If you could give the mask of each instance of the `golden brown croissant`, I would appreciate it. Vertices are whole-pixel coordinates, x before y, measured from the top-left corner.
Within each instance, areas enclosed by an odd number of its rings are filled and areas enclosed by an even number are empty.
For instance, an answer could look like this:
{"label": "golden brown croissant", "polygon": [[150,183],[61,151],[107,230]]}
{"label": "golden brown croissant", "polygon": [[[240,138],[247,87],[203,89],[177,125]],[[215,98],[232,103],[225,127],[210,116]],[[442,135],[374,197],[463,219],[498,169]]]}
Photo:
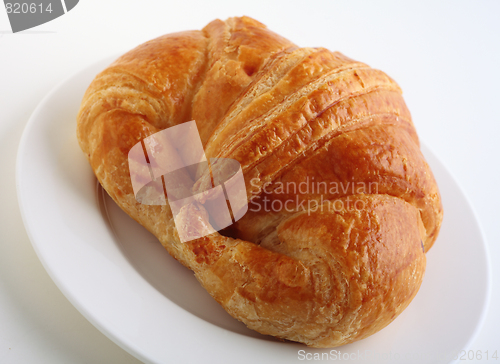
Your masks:
{"label": "golden brown croissant", "polygon": [[[420,151],[418,138],[398,85],[384,73],[324,48],[300,48],[251,18],[241,17],[213,21],[201,31],[190,31],[166,35],[145,43],[122,56],[96,77],[85,94],[78,117],[78,139],[100,183],[119,206],[156,236],[171,255],[193,271],[204,288],[233,316],[258,332],[319,347],[333,347],[365,338],[386,326],[406,308],[419,289],[426,265],[425,253],[435,241],[442,221],[442,208],[438,189],[431,171]],[[138,203],[133,192],[127,157],[132,147],[145,138],[162,130],[195,119],[207,158],[232,158],[241,163],[250,208],[245,216],[227,229],[189,242],[180,242],[169,204],[154,206]],[[188,213],[179,217],[194,230],[206,228],[211,222],[206,219],[190,220]],[[211,181],[206,173],[197,176],[196,188]]]}

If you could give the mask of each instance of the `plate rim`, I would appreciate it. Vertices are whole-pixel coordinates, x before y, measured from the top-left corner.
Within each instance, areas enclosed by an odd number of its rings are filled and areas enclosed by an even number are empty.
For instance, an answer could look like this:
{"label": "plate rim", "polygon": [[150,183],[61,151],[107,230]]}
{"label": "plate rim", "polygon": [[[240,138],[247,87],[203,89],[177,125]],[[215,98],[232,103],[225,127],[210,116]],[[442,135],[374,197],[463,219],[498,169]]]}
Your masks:
{"label": "plate rim", "polygon": [[[433,149],[424,143],[420,142],[420,148],[426,160],[427,160],[429,155],[438,163],[445,173],[449,175],[452,180],[456,185],[462,197],[465,201],[470,209],[473,217],[473,221],[475,224],[481,238],[481,245],[486,263],[486,286],[485,297],[482,306],[482,310],[478,321],[474,329],[462,350],[469,351],[473,342],[477,339],[484,325],[489,311],[492,292],[492,271],[491,258],[489,249],[489,245],[480,222],[479,216],[464,189],[457,178],[441,160],[434,151]],[[450,361],[450,364],[460,363],[459,358]]]}

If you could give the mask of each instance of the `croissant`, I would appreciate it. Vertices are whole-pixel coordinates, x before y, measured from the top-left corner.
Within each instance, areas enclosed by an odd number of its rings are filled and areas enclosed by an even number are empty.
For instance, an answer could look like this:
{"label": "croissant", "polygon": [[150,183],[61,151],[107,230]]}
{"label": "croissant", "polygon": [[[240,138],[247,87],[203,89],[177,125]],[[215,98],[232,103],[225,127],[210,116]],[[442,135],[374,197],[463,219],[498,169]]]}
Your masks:
{"label": "croissant", "polygon": [[[77,119],[78,141],[101,185],[124,211],[156,236],[170,254],[193,272],[201,284],[229,314],[260,333],[317,347],[334,347],[365,338],[384,328],[404,310],[415,296],[423,279],[426,262],[425,254],[436,240],[442,220],[442,205],[435,179],[420,150],[418,137],[398,85],[384,73],[340,54],[323,48],[301,48],[269,30],[256,20],[245,17],[211,21],[203,30],[169,34],[147,42],[120,57],[95,78],[85,93]],[[153,134],[195,120],[206,158],[228,158],[239,162],[244,179],[248,209],[245,215],[230,226],[204,236],[202,231],[212,224],[206,215],[198,213],[196,220],[185,210],[175,217],[169,204],[151,205],[138,202],[132,186],[128,157],[132,147]],[[180,221],[202,237],[182,243],[175,227]],[[195,189],[211,181],[207,171],[192,175]],[[195,208],[205,209],[202,200]],[[172,160],[180,157],[173,151]]]}

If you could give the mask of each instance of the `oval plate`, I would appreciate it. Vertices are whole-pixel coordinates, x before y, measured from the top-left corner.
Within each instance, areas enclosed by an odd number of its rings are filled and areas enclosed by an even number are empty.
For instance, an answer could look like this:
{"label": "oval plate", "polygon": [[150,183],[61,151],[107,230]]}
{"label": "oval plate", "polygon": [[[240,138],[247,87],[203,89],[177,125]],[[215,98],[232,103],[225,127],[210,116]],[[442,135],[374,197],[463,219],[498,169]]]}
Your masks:
{"label": "oval plate", "polygon": [[466,349],[475,337],[484,319],[490,291],[490,271],[486,245],[473,210],[454,179],[427,148],[422,148],[439,184],[445,213],[439,239],[427,255],[427,269],[421,289],[409,307],[389,326],[369,338],[336,349],[312,349],[299,344],[279,341],[252,331],[226,313],[198,283],[191,272],[169,256],[154,237],[122,211],[98,185],[91,169],[76,140],[76,117],[84,92],[96,74],[105,68],[113,59],[107,59],[93,65],[62,82],[42,100],[28,122],[19,147],[17,165],[17,191],[24,223],[33,246],[48,273],[65,296],[90,322],[117,344],[142,361],[154,363],[181,362],[253,363],[258,362],[289,363],[313,360],[348,360],[353,363],[436,363],[453,362],[460,350]]}

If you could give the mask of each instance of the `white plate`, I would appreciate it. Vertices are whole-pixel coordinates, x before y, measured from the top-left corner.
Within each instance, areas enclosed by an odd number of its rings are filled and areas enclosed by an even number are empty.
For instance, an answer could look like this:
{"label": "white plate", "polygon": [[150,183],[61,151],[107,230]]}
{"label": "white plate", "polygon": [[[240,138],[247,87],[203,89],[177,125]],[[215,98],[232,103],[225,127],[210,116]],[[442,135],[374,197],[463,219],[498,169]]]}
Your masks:
{"label": "white plate", "polygon": [[112,340],[142,361],[156,363],[176,362],[287,363],[307,361],[318,357],[332,361],[348,359],[352,362],[377,363],[445,363],[453,360],[453,356],[467,348],[478,332],[484,318],[490,290],[490,272],[486,245],[472,209],[457,184],[436,158],[424,147],[426,157],[436,176],[443,198],[445,217],[438,241],[428,254],[426,275],[419,293],[404,313],[382,331],[364,340],[332,350],[311,349],[299,344],[282,342],[257,334],[229,316],[200,286],[191,272],[172,259],[153,236],[122,212],[105,193],[101,194],[91,170],[77,143],[75,120],[83,94],[95,75],[112,61],[108,59],[94,65],[63,82],[47,95],[34,112],[26,128],[18,151],[17,170],[17,191],[25,225],[33,245],[46,270],[63,293],[86,318]]}

